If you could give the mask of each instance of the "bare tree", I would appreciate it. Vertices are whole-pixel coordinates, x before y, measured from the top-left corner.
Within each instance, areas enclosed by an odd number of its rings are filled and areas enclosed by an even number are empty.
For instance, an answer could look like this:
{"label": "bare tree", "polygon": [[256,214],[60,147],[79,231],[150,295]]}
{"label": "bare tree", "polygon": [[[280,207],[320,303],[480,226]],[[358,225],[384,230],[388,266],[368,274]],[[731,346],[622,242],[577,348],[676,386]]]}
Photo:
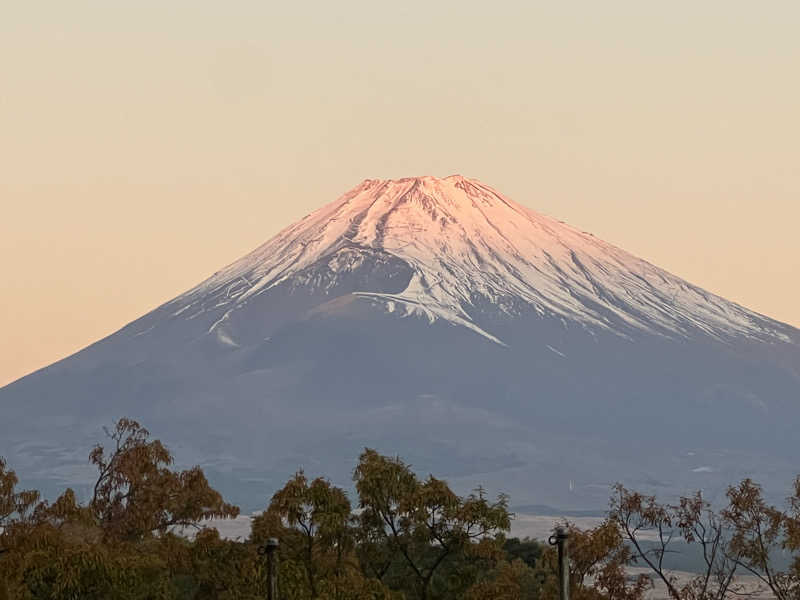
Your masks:
{"label": "bare tree", "polygon": [[797,558],[789,571],[781,571],[775,565],[773,559],[776,553],[784,549],[793,550],[798,549],[800,526],[800,479],[796,480],[794,494],[789,498],[790,510],[785,512],[767,504],[763,497],[761,487],[749,479],[745,479],[739,485],[730,487],[727,493],[729,504],[722,514],[726,526],[733,531],[729,550],[731,559],[766,585],[779,600],[800,599],[800,581]]}
{"label": "bare tree", "polygon": [[[636,557],[642,560],[665,585],[670,596],[676,600],[721,600],[731,594],[746,595],[744,588],[734,584],[737,568],[740,564],[741,555],[732,545],[726,530],[726,519],[715,513],[699,491],[689,497],[681,497],[677,505],[660,504],[654,496],[648,496],[627,490],[623,485],[616,484],[611,502],[611,519],[617,523],[626,538],[635,549]],[[676,550],[669,547],[676,538],[688,544],[700,544],[705,570],[681,587],[677,579],[665,566],[665,555]],[[653,548],[647,546],[654,542]]]}

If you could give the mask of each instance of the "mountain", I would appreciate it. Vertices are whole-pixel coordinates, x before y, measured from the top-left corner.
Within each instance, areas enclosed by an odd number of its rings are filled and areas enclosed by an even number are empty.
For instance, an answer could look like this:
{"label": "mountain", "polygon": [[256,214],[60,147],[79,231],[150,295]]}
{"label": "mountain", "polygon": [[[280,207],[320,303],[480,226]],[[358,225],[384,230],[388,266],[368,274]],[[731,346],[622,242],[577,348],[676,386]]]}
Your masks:
{"label": "mountain", "polygon": [[800,466],[794,460],[800,411],[800,331],[716,296],[597,238],[523,207],[476,180],[453,176],[366,181],[287,228],[260,247],[187,292],[82,351],[0,389],[0,453],[29,480],[45,488],[91,481],[84,454],[101,435],[101,426],[122,415],[136,417],[175,449],[179,461],[202,464],[214,482],[235,500],[255,509],[297,467],[346,484],[356,456],[365,445],[405,457],[421,471],[432,471],[465,490],[481,482],[490,490],[510,492],[515,503],[555,505],[567,509],[594,509],[606,505],[610,484],[619,480],[643,490],[670,494],[700,487],[718,494],[735,479],[751,475],[780,497]]}

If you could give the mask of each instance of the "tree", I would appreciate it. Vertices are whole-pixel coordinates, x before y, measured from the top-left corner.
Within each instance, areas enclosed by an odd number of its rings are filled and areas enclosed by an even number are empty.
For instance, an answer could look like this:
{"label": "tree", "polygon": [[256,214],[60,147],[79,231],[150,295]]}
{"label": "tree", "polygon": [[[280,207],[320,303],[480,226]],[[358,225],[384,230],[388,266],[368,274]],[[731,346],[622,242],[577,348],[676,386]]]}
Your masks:
{"label": "tree", "polygon": [[239,508],[224,502],[221,495],[209,485],[201,469],[197,467],[177,472],[168,468],[173,462],[173,456],[159,440],[149,440],[149,432],[133,420],[123,418],[117,422],[112,430],[106,432],[112,443],[109,454],[99,443],[90,454],[90,462],[97,466],[99,472],[89,507],[106,535],[119,539],[134,540],[156,533],[164,533],[175,526],[198,527],[200,522],[212,518],[226,518],[238,516]]}
{"label": "tree", "polygon": [[198,548],[168,532],[174,526],[196,526],[209,517],[236,516],[238,509],[224,502],[219,493],[211,488],[199,467],[183,471],[171,471],[172,455],[158,440],[150,440],[148,432],[133,420],[121,419],[108,434],[114,444],[109,454],[99,444],[90,453],[90,461],[98,467],[99,475],[88,504],[81,504],[70,488],[53,502],[39,501],[37,492],[15,492],[16,476],[0,462],[0,540],[9,550],[0,561],[0,580],[8,583],[8,596],[14,598],[42,598],[135,599],[180,597],[180,581],[185,580],[196,589],[206,572],[192,572],[191,548]]}
{"label": "tree", "polygon": [[19,527],[27,522],[33,508],[39,500],[39,493],[34,490],[27,490],[17,491],[16,487],[19,482],[16,472],[9,468],[4,458],[0,456],[0,600],[5,600],[9,593],[6,577],[2,568],[3,555],[10,552]]}
{"label": "tree", "polygon": [[783,548],[795,554],[788,574],[793,582],[790,587],[796,596],[800,596],[798,592],[798,586],[800,583],[800,552],[800,476],[798,476],[793,483],[793,494],[788,498],[789,506],[789,510],[784,513],[783,517],[784,535]]}
{"label": "tree", "polygon": [[510,561],[501,561],[492,571],[492,576],[476,583],[470,587],[465,596],[466,600],[539,600],[537,573],[521,559],[515,559]]}
{"label": "tree", "polygon": [[[717,514],[699,492],[689,496],[681,497],[677,505],[660,504],[654,496],[647,496],[627,490],[623,485],[617,483],[611,505],[611,516],[635,549],[637,558],[641,559],[666,586],[671,597],[677,600],[721,600],[734,593],[742,593],[743,589],[735,584],[735,575],[747,551],[741,531],[736,533],[743,523],[735,526],[728,509],[721,514]],[[676,578],[665,569],[664,558],[671,551],[670,546],[677,535],[686,543],[700,545],[704,564],[703,571],[683,586],[679,586]],[[641,536],[644,532],[654,533],[657,541],[655,547],[647,549]],[[750,485],[743,483],[748,490]]]}
{"label": "tree", "polygon": [[503,550],[511,560],[516,559],[521,560],[530,567],[535,567],[537,560],[539,560],[545,548],[540,542],[528,537],[521,539],[516,537],[512,537],[505,540],[503,544]]}
{"label": "tree", "polygon": [[278,583],[285,598],[332,600],[379,600],[393,598],[392,592],[379,581],[362,572],[355,551],[355,521],[347,494],[324,478],[317,478],[310,482],[301,470],[273,495],[267,510],[253,520],[251,541],[257,544],[265,542],[269,537],[278,537],[280,541],[281,573]]}
{"label": "tree", "polygon": [[187,551],[180,552],[188,562],[181,562],[176,580],[180,583],[184,597],[196,600],[253,600],[265,598],[267,592],[266,569],[262,557],[257,554],[256,545],[221,538],[217,530],[212,528],[203,528],[197,535],[191,544],[187,544]]}
{"label": "tree", "polygon": [[681,593],[683,597],[692,600],[721,600],[729,596],[729,593],[740,593],[739,586],[733,585],[740,557],[735,548],[731,545],[724,519],[716,513],[698,490],[694,495],[680,498],[678,505],[671,507],[676,526],[687,544],[700,544],[702,551],[702,556],[705,566],[704,571],[682,588]]}
{"label": "tree", "polygon": [[10,598],[41,598],[46,599],[77,598],[95,600],[111,598],[119,600],[154,598],[165,598],[170,585],[169,576],[165,563],[159,554],[127,542],[103,543],[103,534],[87,508],[78,504],[72,491],[68,489],[54,503],[40,502],[28,520],[14,529],[11,549],[4,560],[0,562],[0,577],[6,580]]}
{"label": "tree", "polygon": [[16,487],[19,481],[15,471],[9,468],[4,458],[0,456],[0,540],[7,529],[17,523],[25,521],[36,504],[39,500],[39,491],[31,490],[17,491]]}
{"label": "tree", "polygon": [[795,481],[794,493],[789,499],[790,511],[784,512],[766,503],[760,487],[748,478],[736,486],[732,486],[727,490],[728,505],[722,513],[725,525],[733,531],[729,553],[733,560],[765,584],[779,600],[786,600],[800,597],[800,582],[797,557],[789,571],[780,571],[773,563],[773,555],[781,549],[798,550],[800,523],[798,511],[800,507],[800,478]]}
{"label": "tree", "polygon": [[417,596],[422,600],[427,600],[431,593],[432,581],[445,561],[459,555],[485,551],[487,546],[498,547],[495,535],[510,528],[510,517],[507,498],[501,495],[495,502],[489,502],[482,490],[463,498],[456,495],[443,481],[430,476],[422,482],[401,459],[383,456],[371,449],[364,449],[354,473],[354,479],[359,497],[361,527],[371,532],[372,538],[386,544],[392,558],[399,557],[409,569]]}
{"label": "tree", "polygon": [[267,511],[254,520],[252,539],[257,542],[262,542],[273,536],[281,538],[281,554],[302,565],[310,596],[314,600],[320,596],[320,580],[332,576],[341,576],[345,574],[347,558],[352,558],[353,545],[353,534],[351,526],[351,505],[344,491],[322,478],[317,478],[309,483],[304,473],[300,471],[273,495]]}

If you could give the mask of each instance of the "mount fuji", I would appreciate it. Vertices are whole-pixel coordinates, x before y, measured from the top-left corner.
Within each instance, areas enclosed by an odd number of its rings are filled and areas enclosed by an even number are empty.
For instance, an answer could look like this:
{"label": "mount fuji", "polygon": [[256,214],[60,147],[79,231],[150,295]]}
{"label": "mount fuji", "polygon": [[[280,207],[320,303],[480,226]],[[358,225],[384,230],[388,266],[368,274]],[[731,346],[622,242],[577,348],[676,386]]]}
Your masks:
{"label": "mount fuji", "polygon": [[256,509],[298,467],[346,485],[357,454],[365,445],[403,457],[419,470],[443,476],[464,491],[476,485],[510,493],[515,504],[549,504],[567,509],[603,508],[615,480],[645,491],[670,494],[701,488],[713,497],[739,478],[751,476],[779,498],[797,472],[797,425],[800,421],[800,331],[721,298],[597,238],[528,209],[474,179],[454,176],[364,181],[337,200],[312,213],[192,289],[82,351],[0,389],[0,451],[27,482],[47,489],[88,484],[87,451],[102,435],[100,427],[123,415],[137,418],[174,449],[179,461],[202,464],[212,481],[232,500]]}

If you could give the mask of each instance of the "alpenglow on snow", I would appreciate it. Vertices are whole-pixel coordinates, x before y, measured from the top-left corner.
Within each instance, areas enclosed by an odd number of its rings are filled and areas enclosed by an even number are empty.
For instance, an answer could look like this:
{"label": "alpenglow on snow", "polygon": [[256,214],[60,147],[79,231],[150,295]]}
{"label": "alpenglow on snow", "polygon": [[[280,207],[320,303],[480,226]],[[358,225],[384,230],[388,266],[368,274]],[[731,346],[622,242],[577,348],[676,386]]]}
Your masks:
{"label": "alpenglow on snow", "polygon": [[695,286],[588,234],[521,206],[482,183],[456,175],[442,179],[426,177],[391,180],[366,180],[337,200],[280,232],[264,245],[173,302],[179,307],[174,314],[191,313],[193,305],[204,311],[203,301],[213,297],[215,305],[229,308],[208,331],[213,333],[237,308],[252,298],[299,275],[310,266],[324,259],[331,272],[354,270],[364,258],[361,249],[380,250],[407,263],[414,272],[406,287],[396,295],[365,290],[355,294],[382,301],[392,310],[427,316],[430,321],[439,318],[467,327],[499,343],[503,342],[477,326],[468,313],[476,295],[510,315],[521,301],[537,311],[624,334],[617,324],[668,335],[687,335],[696,328],[718,337],[741,335],[789,341],[785,333],[751,312]]}

